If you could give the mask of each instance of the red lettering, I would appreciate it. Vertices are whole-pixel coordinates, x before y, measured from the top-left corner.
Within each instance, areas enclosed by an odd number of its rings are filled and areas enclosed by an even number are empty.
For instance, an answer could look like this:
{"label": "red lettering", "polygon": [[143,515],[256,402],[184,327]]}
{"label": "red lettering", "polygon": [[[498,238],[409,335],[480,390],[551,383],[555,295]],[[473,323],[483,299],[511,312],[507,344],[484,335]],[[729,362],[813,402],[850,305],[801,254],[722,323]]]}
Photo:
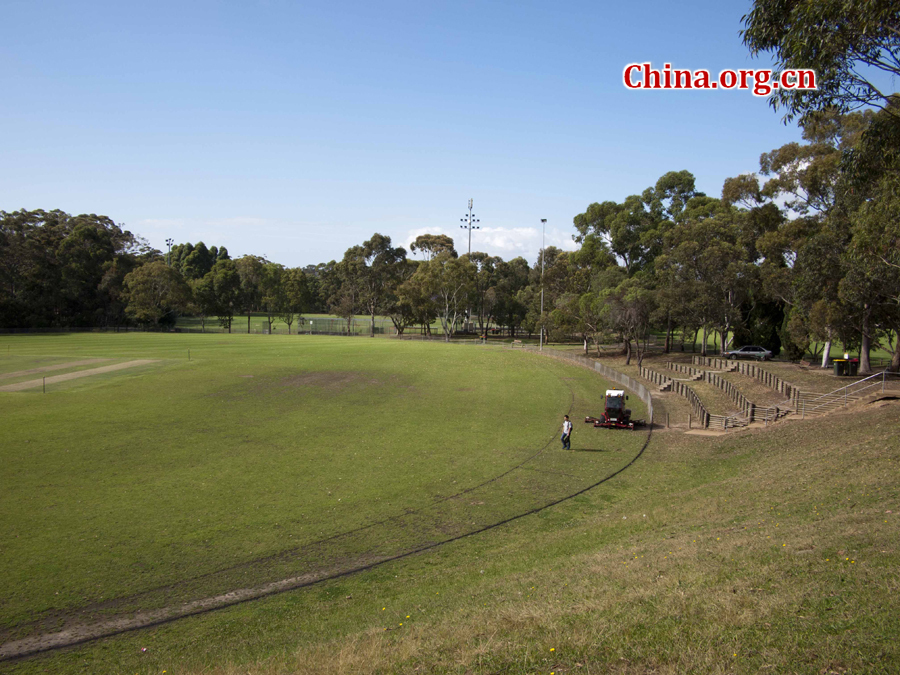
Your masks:
{"label": "red lettering", "polygon": [[770,94],[773,88],[769,83],[771,76],[771,71],[767,70],[760,70],[755,73],[754,82],[753,94],[757,96],[766,96]]}
{"label": "red lettering", "polygon": [[814,90],[817,89],[816,78],[816,73],[812,70],[797,70],[798,80],[798,89],[810,89]]}
{"label": "red lettering", "polygon": [[[703,89],[709,89],[710,85],[709,72],[706,70],[698,70],[694,72],[694,80],[693,84],[694,88]],[[716,88],[714,85],[712,88]]]}
{"label": "red lettering", "polygon": [[786,70],[782,72],[780,80],[780,86],[784,89],[792,89],[796,86],[797,82],[797,76],[795,71],[791,70]]}
{"label": "red lettering", "polygon": [[[688,88],[692,88],[691,73],[689,70],[673,70],[674,78],[674,89]],[[684,83],[682,85],[682,77]]]}
{"label": "red lettering", "polygon": [[719,76],[719,84],[726,89],[733,89],[737,84],[737,73],[733,70],[723,70]]}
{"label": "red lettering", "polygon": [[660,82],[660,72],[657,70],[651,69],[651,63],[643,63],[644,87],[646,89],[658,89],[662,88]]}
{"label": "red lettering", "polygon": [[633,63],[628,65],[625,69],[623,75],[624,83],[626,87],[632,89],[641,87],[641,82],[635,83],[631,80],[631,76],[633,71],[642,69],[640,64]]}

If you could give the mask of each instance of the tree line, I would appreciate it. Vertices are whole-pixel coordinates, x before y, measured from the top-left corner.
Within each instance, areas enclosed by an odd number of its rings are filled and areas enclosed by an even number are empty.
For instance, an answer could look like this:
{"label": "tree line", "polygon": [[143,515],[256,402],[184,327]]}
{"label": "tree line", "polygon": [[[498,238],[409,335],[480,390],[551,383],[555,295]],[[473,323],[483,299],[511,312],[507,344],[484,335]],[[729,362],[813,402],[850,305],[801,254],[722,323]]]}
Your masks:
{"label": "tree line", "polygon": [[104,216],[37,211],[0,212],[0,327],[170,325],[180,313],[215,319],[228,331],[242,314],[265,312],[270,325],[278,318],[290,328],[303,312],[329,312],[351,323],[356,316],[368,317],[373,335],[377,316],[389,317],[398,336],[416,325],[425,333],[438,321],[447,339],[458,330],[542,333],[552,341],[577,336],[586,349],[612,338],[622,343],[627,357],[642,360],[651,330],[663,335],[666,352],[690,336],[705,351],[710,339],[720,350],[735,344],[758,344],[794,358],[827,356],[834,342],[860,353],[860,373],[870,372],[869,353],[876,345],[891,351],[893,370],[900,366],[900,96],[882,93],[867,77],[872,68],[900,76],[900,16],[892,3],[856,2],[850,14],[844,1],[757,0],[745,19],[744,41],[753,53],[771,51],[781,67],[813,67],[820,76],[817,91],[778,91],[770,102],[800,124],[803,140],[762,153],[758,171],[725,180],[718,198],[699,193],[689,170],[672,171],[624,201],[592,203],[574,219],[578,249],[569,253],[547,246],[532,266],[521,257],[508,261],[479,252],[459,256],[447,235],[422,235],[409,246],[417,261],[381,233],[347,250],[340,260],[291,269],[254,255],[231,259],[225,247],[179,244],[164,254]]}
{"label": "tree line", "polygon": [[38,211],[0,212],[0,321],[5,328],[110,326],[132,324],[167,326],[183,314],[199,317],[203,329],[212,318],[230,332],[242,315],[266,314],[270,330],[277,319],[291,328],[304,312],[330,313],[347,320],[347,332],[354,318],[367,317],[374,335],[377,316],[388,316],[398,336],[414,326],[426,334],[438,322],[446,339],[459,330],[533,335],[543,331],[547,341],[578,337],[586,349],[612,339],[621,342],[628,358],[642,359],[651,330],[664,335],[664,350],[682,348],[687,337],[705,353],[710,340],[721,350],[737,344],[758,344],[796,359],[829,353],[832,342],[861,353],[861,372],[869,371],[868,352],[877,344],[893,352],[893,367],[900,365],[900,263],[897,185],[884,170],[873,180],[866,172],[877,171],[886,154],[871,142],[871,134],[884,134],[886,111],[839,113],[830,109],[803,119],[803,143],[790,143],[761,155],[759,172],[727,179],[718,198],[697,191],[693,174],[685,170],[666,173],[652,186],[619,202],[593,203],[574,218],[578,250],[568,252],[547,246],[533,265],[520,257],[508,261],[480,252],[460,256],[448,235],[419,235],[408,252],[382,233],[348,249],[340,260],[292,269],[253,254],[232,259],[225,247],[183,243],[161,253],[106,217]]}

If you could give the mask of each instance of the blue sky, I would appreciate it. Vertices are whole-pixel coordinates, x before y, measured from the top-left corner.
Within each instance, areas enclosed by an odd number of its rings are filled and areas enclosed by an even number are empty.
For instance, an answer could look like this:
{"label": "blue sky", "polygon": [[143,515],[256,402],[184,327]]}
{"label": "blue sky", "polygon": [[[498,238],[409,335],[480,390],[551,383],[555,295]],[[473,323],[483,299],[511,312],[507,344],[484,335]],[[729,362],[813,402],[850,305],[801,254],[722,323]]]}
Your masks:
{"label": "blue sky", "polygon": [[738,34],[750,2],[286,2],[53,2],[2,0],[0,14],[5,36],[0,43],[0,211],[41,208],[107,215],[164,251],[166,238],[226,246],[233,256],[254,253],[291,267],[328,261],[380,231],[402,245],[423,232],[450,234],[464,252],[467,233],[458,227],[471,197],[482,229],[473,233],[473,248],[509,259],[520,254],[534,262],[541,244],[541,218],[547,218],[546,244],[574,248],[572,218],[593,201],[621,200],[650,186],[666,171],[688,169],[697,177],[698,189],[717,196],[725,178],[757,170],[759,155],[801,136],[761,99],[746,91],[631,91],[621,83],[625,64],[645,61],[692,69],[761,68],[769,62],[751,59]]}

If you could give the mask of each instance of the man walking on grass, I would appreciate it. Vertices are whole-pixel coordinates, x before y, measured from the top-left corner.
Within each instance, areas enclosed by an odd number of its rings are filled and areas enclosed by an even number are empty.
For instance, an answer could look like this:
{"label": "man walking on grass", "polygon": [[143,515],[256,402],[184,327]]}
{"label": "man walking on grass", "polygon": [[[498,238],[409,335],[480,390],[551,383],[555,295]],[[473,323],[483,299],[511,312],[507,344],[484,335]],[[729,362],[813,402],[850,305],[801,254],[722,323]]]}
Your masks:
{"label": "man walking on grass", "polygon": [[562,437],[561,435],[562,446],[564,450],[571,450],[570,441],[571,433],[573,425],[569,419],[569,415],[565,415],[562,430]]}

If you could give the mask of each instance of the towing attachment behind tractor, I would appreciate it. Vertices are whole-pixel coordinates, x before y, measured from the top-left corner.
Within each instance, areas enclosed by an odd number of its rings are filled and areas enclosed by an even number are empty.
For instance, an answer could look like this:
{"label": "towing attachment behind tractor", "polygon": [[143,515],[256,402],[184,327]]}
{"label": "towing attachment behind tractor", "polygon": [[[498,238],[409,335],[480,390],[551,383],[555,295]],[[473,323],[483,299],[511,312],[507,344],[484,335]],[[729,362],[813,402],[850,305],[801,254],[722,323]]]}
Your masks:
{"label": "towing attachment behind tractor", "polygon": [[632,411],[624,406],[627,398],[623,390],[607,390],[605,398],[605,411],[601,417],[585,417],[585,423],[592,423],[596,427],[634,430],[635,427],[646,425],[644,420],[631,420]]}

